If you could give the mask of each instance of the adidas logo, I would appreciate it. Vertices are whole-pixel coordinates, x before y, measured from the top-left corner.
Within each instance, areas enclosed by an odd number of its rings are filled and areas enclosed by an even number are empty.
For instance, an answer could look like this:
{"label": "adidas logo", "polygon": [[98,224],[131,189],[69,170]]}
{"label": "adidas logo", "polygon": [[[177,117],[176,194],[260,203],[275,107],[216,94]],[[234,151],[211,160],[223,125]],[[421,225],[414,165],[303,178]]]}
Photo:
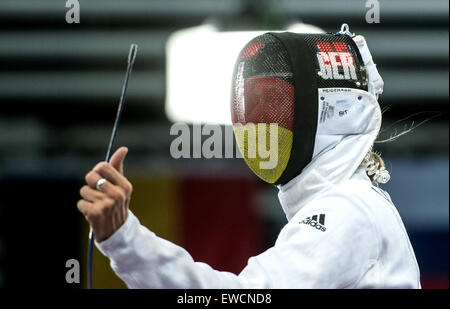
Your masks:
{"label": "adidas logo", "polygon": [[318,216],[319,215],[314,215],[310,217],[305,218],[304,220],[299,223],[301,224],[305,224],[315,228],[320,231],[325,232],[326,231],[325,222],[325,214],[321,214]]}

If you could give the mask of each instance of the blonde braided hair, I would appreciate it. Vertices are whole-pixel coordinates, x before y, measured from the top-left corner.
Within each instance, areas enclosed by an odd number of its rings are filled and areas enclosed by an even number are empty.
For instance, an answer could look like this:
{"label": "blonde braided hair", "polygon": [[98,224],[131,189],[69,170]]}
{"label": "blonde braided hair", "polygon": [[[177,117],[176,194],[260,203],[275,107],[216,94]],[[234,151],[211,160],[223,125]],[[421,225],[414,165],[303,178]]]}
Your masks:
{"label": "blonde braided hair", "polygon": [[379,154],[370,149],[362,161],[361,166],[365,169],[367,174],[372,182],[374,184],[378,186],[380,183],[383,184],[387,183],[390,179],[390,174],[388,170],[386,170],[384,161]]}

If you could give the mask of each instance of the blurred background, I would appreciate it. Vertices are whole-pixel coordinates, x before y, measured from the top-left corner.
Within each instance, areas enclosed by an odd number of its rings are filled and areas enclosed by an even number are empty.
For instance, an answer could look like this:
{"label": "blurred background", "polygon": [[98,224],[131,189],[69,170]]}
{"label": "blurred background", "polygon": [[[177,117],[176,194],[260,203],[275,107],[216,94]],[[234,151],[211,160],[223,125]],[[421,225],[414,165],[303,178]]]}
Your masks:
{"label": "blurred background", "polygon": [[[137,43],[139,47],[116,145],[127,145],[130,151],[125,164],[126,174],[135,185],[131,208],[145,225],[160,235],[186,248],[196,260],[207,262],[218,269],[239,272],[246,264],[248,258],[272,246],[286,220],[277,199],[277,189],[254,176],[241,159],[172,159],[169,149],[174,137],[170,135],[171,120],[166,116],[166,42],[175,31],[200,25],[214,25],[219,31],[240,30],[281,30],[293,23],[303,22],[317,26],[328,32],[337,32],[343,22],[350,24],[350,30],[365,36],[386,85],[380,101],[381,106],[390,108],[384,115],[384,138],[437,113],[447,111],[449,76],[448,0],[380,0],[380,23],[367,23],[365,17],[368,9],[364,0],[331,1],[299,0],[256,1],[246,0],[80,0],[80,23],[67,24],[65,1],[49,0],[1,0],[0,8],[0,287],[23,286],[85,288],[88,228],[75,207],[85,173],[104,158],[116,112],[130,44]],[[420,266],[423,288],[448,288],[449,175],[448,114],[444,113],[395,141],[377,146],[392,173],[391,181],[383,187],[389,192],[405,223]],[[96,252],[94,263],[94,288],[125,288],[110,270],[106,259]],[[81,284],[69,284],[65,282],[66,262],[69,258],[81,261]],[[394,122],[419,112],[425,113],[391,126]],[[202,92],[202,80],[196,80],[197,91]]]}

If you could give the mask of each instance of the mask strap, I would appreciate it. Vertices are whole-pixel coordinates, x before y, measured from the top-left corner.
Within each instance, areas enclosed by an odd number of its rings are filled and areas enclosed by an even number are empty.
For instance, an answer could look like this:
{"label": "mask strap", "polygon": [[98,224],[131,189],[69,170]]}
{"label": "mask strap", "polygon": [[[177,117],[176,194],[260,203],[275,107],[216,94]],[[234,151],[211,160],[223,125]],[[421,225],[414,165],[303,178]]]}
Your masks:
{"label": "mask strap", "polygon": [[376,65],[373,61],[372,56],[367,45],[366,41],[364,37],[360,35],[353,37],[353,39],[357,46],[361,54],[363,60],[368,72],[369,80],[368,90],[378,99],[379,95],[382,94],[383,90],[384,84],[383,80],[378,71]]}

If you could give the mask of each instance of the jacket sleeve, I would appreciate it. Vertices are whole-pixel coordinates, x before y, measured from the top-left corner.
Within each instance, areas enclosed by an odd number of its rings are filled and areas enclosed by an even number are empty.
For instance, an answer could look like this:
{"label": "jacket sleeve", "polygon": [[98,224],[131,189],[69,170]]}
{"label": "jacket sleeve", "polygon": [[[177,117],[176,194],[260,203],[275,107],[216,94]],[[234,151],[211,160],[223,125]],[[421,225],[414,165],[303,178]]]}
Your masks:
{"label": "jacket sleeve", "polygon": [[186,250],[175,244],[158,237],[144,226],[140,224],[138,220],[130,210],[127,220],[112,236],[96,245],[99,250],[110,259],[111,266],[115,273],[126,283],[129,288],[243,288],[247,285],[233,273],[214,270],[209,265],[199,262],[195,262]]}
{"label": "jacket sleeve", "polygon": [[[377,257],[378,238],[370,222],[364,213],[351,205],[347,200],[334,197],[319,200],[299,212],[282,230],[275,246],[255,257],[250,258],[247,265],[239,275],[215,270],[205,263],[195,262],[186,250],[157,236],[139,223],[138,219],[130,212],[125,224],[108,239],[96,244],[102,253],[109,257],[114,271],[130,288],[290,288],[342,288],[353,287],[371,266]],[[324,225],[326,231],[302,222],[315,215],[319,216],[325,215]]]}

